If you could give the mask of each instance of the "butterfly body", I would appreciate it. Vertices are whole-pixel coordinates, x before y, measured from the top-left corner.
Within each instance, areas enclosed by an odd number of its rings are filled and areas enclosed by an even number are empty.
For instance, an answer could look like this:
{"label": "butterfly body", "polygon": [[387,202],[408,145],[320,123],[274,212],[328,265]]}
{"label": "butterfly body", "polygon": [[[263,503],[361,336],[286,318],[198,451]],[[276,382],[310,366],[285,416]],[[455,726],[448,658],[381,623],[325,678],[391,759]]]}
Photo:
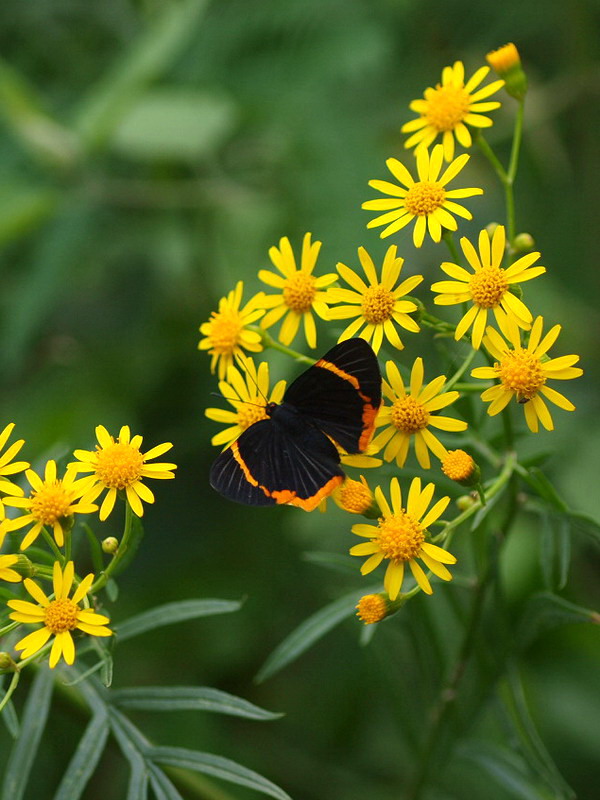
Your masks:
{"label": "butterfly body", "polygon": [[368,343],[361,339],[350,339],[335,346],[313,366],[300,375],[288,388],[280,404],[268,403],[265,408],[266,418],[255,423],[245,430],[237,440],[217,458],[211,469],[210,481],[212,486],[224,496],[237,502],[253,505],[293,504],[308,510],[314,509],[344,478],[337,444],[349,453],[364,452],[373,433],[375,417],[381,402],[381,377],[376,357]]}

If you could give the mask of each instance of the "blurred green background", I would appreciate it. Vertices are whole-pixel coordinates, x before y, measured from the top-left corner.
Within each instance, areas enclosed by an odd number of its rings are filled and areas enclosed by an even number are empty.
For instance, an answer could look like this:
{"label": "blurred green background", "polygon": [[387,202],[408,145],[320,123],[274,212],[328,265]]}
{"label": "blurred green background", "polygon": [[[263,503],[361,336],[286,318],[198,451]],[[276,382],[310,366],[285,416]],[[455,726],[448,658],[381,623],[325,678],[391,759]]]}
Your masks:
{"label": "blurred green background", "polygon": [[[195,747],[235,759],[276,781],[297,800],[398,800],[409,779],[429,708],[454,661],[461,634],[456,621],[469,602],[467,589],[442,588],[378,630],[369,647],[360,647],[358,621],[347,622],[286,670],[259,686],[252,679],[272,648],[303,619],[342,593],[361,586],[360,574],[329,571],[305,558],[306,551],[347,552],[349,526],[342,514],[305,515],[290,509],[254,510],[231,505],[211,491],[207,478],[216,426],[204,419],[204,408],[216,404],[208,358],[197,350],[198,326],[240,277],[247,281],[246,297],[258,290],[257,269],[268,266],[267,249],[285,234],[297,248],[306,230],[324,242],[318,270],[330,272],[338,259],[353,265],[361,243],[378,259],[389,245],[364,228],[368,178],[385,177],[384,158],[403,153],[399,127],[411,117],[407,103],[439,80],[442,67],[460,58],[471,75],[491,49],[515,40],[530,79],[522,159],[516,190],[518,229],[533,233],[549,274],[535,283],[535,310],[564,326],[557,354],[580,353],[586,377],[567,387],[578,413],[555,412],[557,432],[527,439],[528,451],[551,453],[547,470],[572,507],[599,517],[598,470],[598,293],[597,242],[600,104],[599,4],[593,0],[485,3],[408,0],[102,0],[5,0],[0,6],[0,204],[2,425],[14,420],[33,465],[94,445],[94,427],[101,422],[115,434],[123,423],[144,435],[147,447],[170,440],[178,467],[177,481],[159,483],[156,505],[146,511],[146,538],[137,560],[120,581],[121,595],[111,612],[116,621],[161,601],[195,597],[246,598],[241,612],[156,631],[116,649],[115,685],[210,684],[287,715],[271,724],[189,713],[136,718],[158,743]],[[557,765],[581,798],[597,797],[600,712],[597,627],[560,627],[538,638],[523,655],[522,676],[532,716]],[[514,736],[494,715],[495,700],[477,694],[466,681],[461,737],[448,744],[429,798],[551,798],[540,782],[499,777],[492,754],[469,752],[475,740],[489,742],[510,761]],[[540,528],[532,517],[513,529],[503,563],[509,612],[517,619],[523,598],[544,586],[538,559]],[[50,798],[82,726],[66,710],[58,712],[36,767],[36,798]],[[562,597],[590,608],[598,606],[598,549],[590,538],[574,531],[572,568]],[[485,198],[468,203],[476,219],[459,230],[468,235],[503,215],[502,193],[484,159],[475,152],[465,185],[486,187]],[[119,800],[125,796],[126,769],[117,750],[108,752],[85,797]],[[409,233],[397,239],[407,270],[432,276],[446,253],[430,244],[415,252]],[[506,97],[488,137],[504,159],[510,148],[514,103]],[[248,790],[223,787],[231,798],[256,797]],[[101,528],[101,536],[119,532],[117,518]],[[283,374],[294,375],[293,364],[274,359]],[[326,329],[319,338],[324,350],[335,341]],[[405,364],[421,351],[412,338]]]}

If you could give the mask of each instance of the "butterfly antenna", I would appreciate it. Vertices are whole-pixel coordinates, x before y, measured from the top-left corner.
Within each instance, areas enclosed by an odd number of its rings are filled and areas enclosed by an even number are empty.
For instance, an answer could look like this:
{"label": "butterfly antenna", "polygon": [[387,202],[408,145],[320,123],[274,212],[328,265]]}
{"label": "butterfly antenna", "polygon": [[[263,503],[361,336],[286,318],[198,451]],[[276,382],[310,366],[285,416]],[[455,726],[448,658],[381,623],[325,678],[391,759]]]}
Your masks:
{"label": "butterfly antenna", "polygon": [[268,403],[268,399],[260,388],[257,379],[257,372],[252,361],[243,354],[239,353],[235,355],[236,360],[253,384],[255,385],[257,392],[263,399],[266,405]]}

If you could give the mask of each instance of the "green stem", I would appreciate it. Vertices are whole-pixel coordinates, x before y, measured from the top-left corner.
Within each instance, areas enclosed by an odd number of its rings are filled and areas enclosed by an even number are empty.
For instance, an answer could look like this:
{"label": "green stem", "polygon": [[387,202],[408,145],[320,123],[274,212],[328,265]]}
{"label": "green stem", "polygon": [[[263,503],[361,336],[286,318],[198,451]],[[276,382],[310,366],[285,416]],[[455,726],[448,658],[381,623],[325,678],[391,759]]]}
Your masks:
{"label": "green stem", "polygon": [[502,183],[505,187],[509,176],[496,155],[483,135],[479,130],[475,136],[475,140],[483,154],[488,160]]}
{"label": "green stem", "polygon": [[20,678],[20,670],[15,669],[14,673],[8,688],[4,696],[0,702],[0,713],[2,711],[9,701],[17,686]]}
{"label": "green stem", "polygon": [[454,241],[453,232],[447,229],[443,232],[442,236],[454,260],[457,265],[461,265],[461,260],[460,255],[457,249]]}
{"label": "green stem", "polygon": [[474,359],[477,353],[476,349],[472,349],[468,356],[465,359],[463,363],[454,374],[446,383],[443,389],[444,393],[448,391],[457,383]]}
{"label": "green stem", "polygon": [[42,527],[42,534],[47,543],[52,550],[56,558],[62,566],[64,562],[64,557],[62,553],[56,544],[52,535],[47,531],[45,527]]}
{"label": "green stem", "polygon": [[249,325],[248,329],[260,334],[263,344],[265,348],[269,347],[285,354],[291,357],[301,363],[312,365],[316,364],[316,359],[310,357],[296,351],[284,345],[277,341],[265,330],[257,326]]}
{"label": "green stem", "polygon": [[110,579],[112,574],[126,553],[128,549],[133,528],[134,514],[127,500],[125,504],[126,509],[124,530],[123,535],[116,553],[104,571],[97,578],[90,588],[89,593],[93,594],[105,586]]}
{"label": "green stem", "polygon": [[516,232],[516,224],[514,196],[514,182],[516,178],[522,137],[524,110],[524,99],[519,102],[515,120],[515,124],[509,166],[505,187],[506,204],[507,212],[507,236],[509,244],[513,242]]}

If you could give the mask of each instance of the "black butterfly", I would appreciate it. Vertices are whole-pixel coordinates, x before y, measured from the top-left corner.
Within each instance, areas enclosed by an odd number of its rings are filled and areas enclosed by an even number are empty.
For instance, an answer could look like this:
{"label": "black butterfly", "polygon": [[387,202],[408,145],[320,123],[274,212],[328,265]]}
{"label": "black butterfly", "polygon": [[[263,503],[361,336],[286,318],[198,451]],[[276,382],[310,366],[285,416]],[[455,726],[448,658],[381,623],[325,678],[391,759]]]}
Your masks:
{"label": "black butterfly", "polygon": [[297,378],[288,388],[280,404],[268,403],[265,409],[268,418],[254,423],[241,434],[238,439],[215,460],[210,473],[210,484],[222,495],[237,502],[254,505],[292,504],[311,511],[344,479],[338,450],[333,441],[350,454],[365,452],[372,435],[376,416],[381,403],[381,375],[376,356],[370,345],[360,337],[340,342]]}

